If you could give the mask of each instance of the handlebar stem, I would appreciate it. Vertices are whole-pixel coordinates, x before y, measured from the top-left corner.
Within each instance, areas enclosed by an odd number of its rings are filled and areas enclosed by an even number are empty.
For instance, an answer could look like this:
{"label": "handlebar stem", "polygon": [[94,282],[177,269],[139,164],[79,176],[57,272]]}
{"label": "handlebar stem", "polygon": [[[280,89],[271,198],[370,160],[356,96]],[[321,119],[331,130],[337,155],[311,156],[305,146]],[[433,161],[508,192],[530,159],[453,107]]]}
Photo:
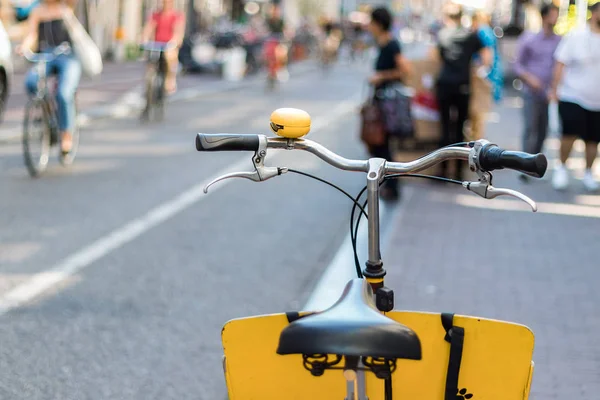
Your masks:
{"label": "handlebar stem", "polygon": [[367,279],[375,292],[383,283],[383,278],[386,273],[381,259],[380,244],[379,198],[379,186],[385,175],[385,170],[386,160],[381,158],[372,158],[367,161],[369,169],[367,173],[368,219],[368,260],[363,274]]}

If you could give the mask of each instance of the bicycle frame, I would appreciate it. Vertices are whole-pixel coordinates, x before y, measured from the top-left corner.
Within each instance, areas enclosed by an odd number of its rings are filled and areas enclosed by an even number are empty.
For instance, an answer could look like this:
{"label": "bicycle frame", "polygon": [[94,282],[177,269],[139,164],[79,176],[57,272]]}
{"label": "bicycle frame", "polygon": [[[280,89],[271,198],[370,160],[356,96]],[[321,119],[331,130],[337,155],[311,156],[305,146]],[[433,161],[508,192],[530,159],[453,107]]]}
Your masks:
{"label": "bicycle frame", "polygon": [[156,69],[156,71],[166,74],[167,70],[166,60],[164,56],[165,52],[170,50],[174,47],[168,43],[154,42],[150,42],[141,46],[143,50],[148,52],[149,56],[148,58],[150,66]]}
{"label": "bicycle frame", "polygon": [[36,60],[36,71],[38,75],[37,88],[36,92],[32,99],[35,101],[40,102],[43,110],[48,119],[51,137],[51,144],[55,144],[58,140],[56,107],[53,98],[51,97],[48,85],[48,75],[47,67],[50,60],[49,58],[41,57]]}
{"label": "bicycle frame", "polygon": [[[168,70],[164,53],[173,47],[168,43],[150,42],[141,46],[142,49],[148,53],[148,71],[145,79],[146,89],[146,104],[142,115],[147,116],[153,106],[155,94],[158,96],[157,102],[161,103],[165,96],[165,81]],[[156,89],[154,85],[154,80],[157,77],[161,77],[159,92],[154,94],[151,92]]]}

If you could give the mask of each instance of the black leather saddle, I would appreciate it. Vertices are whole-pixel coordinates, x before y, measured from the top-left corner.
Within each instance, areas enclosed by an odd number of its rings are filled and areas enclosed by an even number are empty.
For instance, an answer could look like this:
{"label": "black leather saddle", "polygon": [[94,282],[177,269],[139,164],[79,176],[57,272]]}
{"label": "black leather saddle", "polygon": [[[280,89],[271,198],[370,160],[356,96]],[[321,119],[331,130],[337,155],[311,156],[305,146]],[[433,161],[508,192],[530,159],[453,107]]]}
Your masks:
{"label": "black leather saddle", "polygon": [[284,329],[280,335],[279,345],[277,350],[277,354],[303,354],[307,355],[326,354],[333,354],[345,356],[372,357],[376,358],[421,360],[421,347],[419,338],[413,330],[381,314],[376,307],[371,287],[366,280],[356,278],[348,282],[340,299],[329,308],[323,311],[303,317],[293,322]]}

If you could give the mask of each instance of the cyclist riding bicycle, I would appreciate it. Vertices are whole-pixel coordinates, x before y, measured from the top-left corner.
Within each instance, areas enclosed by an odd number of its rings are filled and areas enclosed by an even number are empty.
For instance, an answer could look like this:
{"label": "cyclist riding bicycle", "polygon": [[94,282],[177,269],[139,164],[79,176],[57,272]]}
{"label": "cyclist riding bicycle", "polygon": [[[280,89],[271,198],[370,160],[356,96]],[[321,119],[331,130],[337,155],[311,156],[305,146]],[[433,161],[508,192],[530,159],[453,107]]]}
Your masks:
{"label": "cyclist riding bicycle", "polygon": [[268,28],[269,34],[264,46],[264,53],[269,76],[272,80],[276,79],[279,68],[284,66],[286,62],[283,45],[281,46],[282,42],[285,38],[285,24],[281,16],[281,9],[275,5],[271,9],[271,14],[266,23]]}
{"label": "cyclist riding bicycle", "polygon": [[279,6],[274,5],[271,10],[270,16],[266,21],[270,36],[271,37],[279,40],[283,39],[285,27],[285,24],[281,15],[281,10]]}
{"label": "cyclist riding bicycle", "polygon": [[[65,6],[74,8],[76,0],[69,0],[64,3],[60,0],[42,0],[40,4],[32,10],[28,20],[27,34],[21,45],[16,50],[18,54],[23,55],[25,50],[30,50],[37,44],[37,51],[43,53],[51,53],[63,43],[71,43],[71,39],[63,19]],[[48,73],[56,74],[58,78],[58,84],[56,95],[58,110],[58,123],[61,134],[61,152],[66,153],[70,152],[73,143],[72,134],[76,122],[75,95],[80,79],[82,70],[81,65],[74,53],[60,55],[47,64]],[[25,84],[27,91],[32,95],[36,93],[39,77],[35,68],[31,68],[27,74]]]}
{"label": "cyclist riding bicycle", "polygon": [[151,15],[143,29],[141,43],[147,43],[153,36],[155,42],[168,43],[173,45],[164,54],[167,65],[167,76],[165,82],[165,90],[169,93],[174,93],[176,90],[176,77],[178,62],[178,56],[179,48],[183,41],[185,33],[185,19],[183,13],[174,9],[173,0],[162,0],[161,10],[155,12]]}

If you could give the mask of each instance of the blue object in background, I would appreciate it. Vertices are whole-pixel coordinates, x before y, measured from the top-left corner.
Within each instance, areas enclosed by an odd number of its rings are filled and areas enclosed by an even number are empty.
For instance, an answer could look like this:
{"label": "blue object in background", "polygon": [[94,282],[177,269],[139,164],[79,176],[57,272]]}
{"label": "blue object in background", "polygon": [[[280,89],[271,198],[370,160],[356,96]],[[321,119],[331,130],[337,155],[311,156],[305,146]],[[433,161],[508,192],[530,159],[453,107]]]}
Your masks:
{"label": "blue object in background", "polygon": [[[502,99],[503,79],[503,74],[497,39],[491,27],[487,25],[482,25],[478,30],[478,35],[484,46],[489,47],[493,49],[493,59],[489,74],[487,78],[489,79],[493,86],[492,93],[494,101],[498,102]],[[475,61],[478,61],[479,55],[474,56]]]}
{"label": "blue object in background", "polygon": [[20,7],[21,6],[16,6],[14,7],[16,20],[20,22],[27,20],[32,10],[39,5],[40,1],[41,0],[33,0],[29,5]]}

